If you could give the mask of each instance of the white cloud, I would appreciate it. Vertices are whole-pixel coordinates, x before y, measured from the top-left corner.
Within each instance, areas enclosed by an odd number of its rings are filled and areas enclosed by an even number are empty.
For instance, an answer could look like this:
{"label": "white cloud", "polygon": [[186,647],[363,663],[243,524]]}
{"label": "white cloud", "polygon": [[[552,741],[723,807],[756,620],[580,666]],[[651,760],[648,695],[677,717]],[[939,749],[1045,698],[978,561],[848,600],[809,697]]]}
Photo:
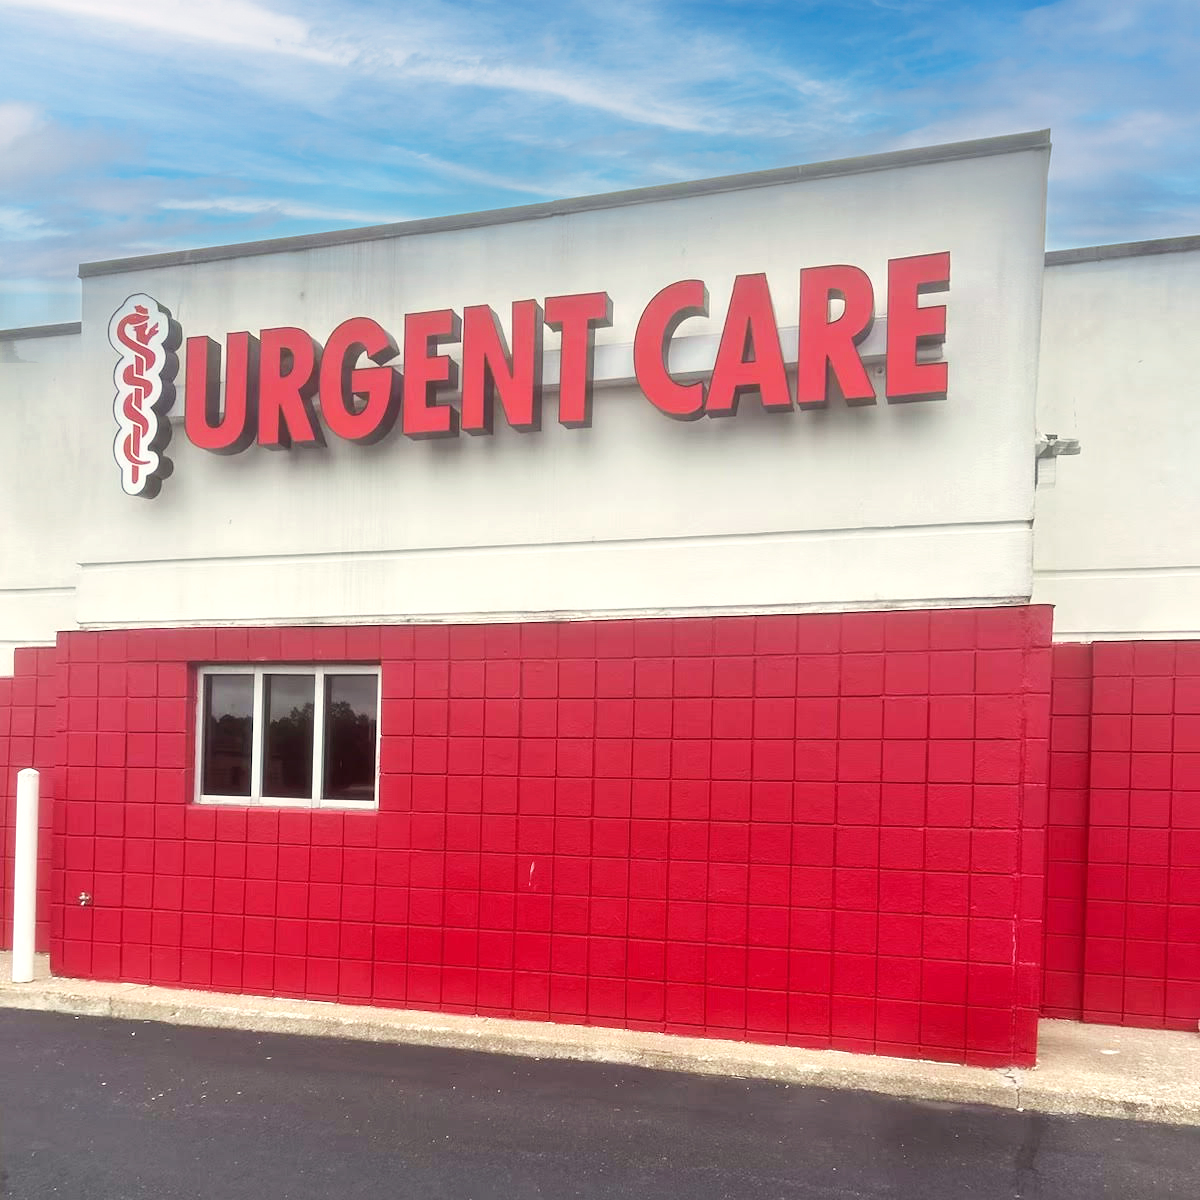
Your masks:
{"label": "white cloud", "polygon": [[992,30],[989,59],[891,98],[903,109],[938,113],[933,119],[915,123],[893,144],[913,146],[1048,127],[1053,131],[1048,238],[1050,245],[1079,244],[1101,240],[1130,240],[1195,232],[1193,204],[1179,203],[1180,190],[1193,200],[1200,187],[1196,164],[1200,146],[1200,28],[1196,0],[1056,0]]}
{"label": "white cloud", "polygon": [[44,219],[27,209],[11,206],[0,206],[0,238],[11,240],[32,240],[59,235],[61,231],[51,228]]}
{"label": "white cloud", "polygon": [[44,278],[0,278],[0,295],[28,296],[37,294],[78,296],[80,283],[74,279],[48,280]]}
{"label": "white cloud", "polygon": [[565,194],[552,186],[540,184],[529,179],[503,175],[447,160],[429,153],[393,146],[381,151],[385,159],[424,167],[438,175],[488,187],[542,196],[559,196]]}
{"label": "white cloud", "polygon": [[[417,15],[405,10],[402,20],[382,20],[362,12],[336,24],[314,22],[245,0],[2,0],[0,8],[62,14],[110,27],[144,31],[181,43],[203,42],[214,48],[296,58],[358,76],[369,75],[386,89],[434,83],[450,89],[476,88],[504,94],[550,99],[636,124],[691,134],[732,133],[742,137],[783,132],[796,128],[814,107],[829,120],[853,119],[844,107],[845,92],[839,85],[803,74],[793,66],[741,47],[735,40],[667,21],[650,4],[609,4],[586,18],[599,24],[581,49],[555,44],[551,33],[542,48],[514,21],[507,30],[485,11],[465,12],[434,2]],[[751,93],[769,82],[798,107],[757,103],[748,95],[728,108],[709,94],[714,84],[745,92],[749,80]],[[249,84],[303,94],[308,86],[287,73],[263,69]],[[223,65],[210,59],[190,64],[192,70],[219,71]]]}
{"label": "white cloud", "polygon": [[397,62],[406,75],[456,86],[467,86],[545,96],[620,117],[633,123],[653,125],[680,131],[699,132],[711,128],[711,121],[695,106],[666,103],[627,80],[587,71],[566,72],[529,65],[519,65],[465,58],[418,58],[408,55],[398,55]]}
{"label": "white cloud", "polygon": [[405,220],[403,216],[341,209],[300,203],[284,199],[257,198],[237,196],[183,199],[164,199],[157,205],[162,210],[200,212],[246,216],[269,215],[294,219],[379,224]]}
{"label": "white cloud", "polygon": [[[47,176],[68,176],[86,171],[113,152],[117,140],[108,132],[76,131],[48,118],[43,110],[30,103],[0,103],[0,197],[15,187],[27,187]],[[44,203],[46,193],[39,186],[36,194]]]}
{"label": "white cloud", "polygon": [[34,9],[41,13],[54,12],[88,20],[126,26],[182,40],[206,42],[259,52],[273,52],[333,63],[345,61],[343,56],[315,45],[310,40],[310,28],[304,21],[247,0],[0,0],[0,8]]}
{"label": "white cloud", "polygon": [[35,131],[43,121],[38,111],[33,105],[14,102],[0,103],[0,153],[10,150],[17,142]]}

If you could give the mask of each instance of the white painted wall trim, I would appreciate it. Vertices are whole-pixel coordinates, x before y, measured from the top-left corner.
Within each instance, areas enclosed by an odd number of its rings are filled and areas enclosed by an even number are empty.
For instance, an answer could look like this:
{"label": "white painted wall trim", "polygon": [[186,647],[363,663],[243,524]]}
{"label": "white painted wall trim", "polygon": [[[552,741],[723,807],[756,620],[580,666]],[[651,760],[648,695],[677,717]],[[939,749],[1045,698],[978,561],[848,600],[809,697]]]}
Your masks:
{"label": "white painted wall trim", "polygon": [[[1020,602],[1009,585],[1029,563],[1031,532],[1026,522],[947,528],[720,538],[720,553],[714,553],[711,538],[336,555],[85,565],[80,576],[78,619],[84,627],[137,624],[250,622],[309,623],[336,613],[336,621],[529,619],[540,616],[693,615],[723,612],[839,611],[853,606],[888,607]],[[380,611],[379,597],[388,597],[388,609]]]}

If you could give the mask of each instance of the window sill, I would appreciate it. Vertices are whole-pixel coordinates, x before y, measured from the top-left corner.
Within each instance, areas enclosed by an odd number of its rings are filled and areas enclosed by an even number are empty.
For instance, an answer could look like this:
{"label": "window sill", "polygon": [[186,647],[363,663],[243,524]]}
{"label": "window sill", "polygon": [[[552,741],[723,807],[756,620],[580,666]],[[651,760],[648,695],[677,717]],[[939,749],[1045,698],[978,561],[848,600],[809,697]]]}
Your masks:
{"label": "window sill", "polygon": [[242,808],[256,810],[298,812],[319,812],[328,811],[377,813],[380,805],[375,801],[323,801],[316,804],[306,800],[289,801],[285,798],[270,798],[262,799],[249,797],[200,796],[193,801],[196,805],[208,807]]}

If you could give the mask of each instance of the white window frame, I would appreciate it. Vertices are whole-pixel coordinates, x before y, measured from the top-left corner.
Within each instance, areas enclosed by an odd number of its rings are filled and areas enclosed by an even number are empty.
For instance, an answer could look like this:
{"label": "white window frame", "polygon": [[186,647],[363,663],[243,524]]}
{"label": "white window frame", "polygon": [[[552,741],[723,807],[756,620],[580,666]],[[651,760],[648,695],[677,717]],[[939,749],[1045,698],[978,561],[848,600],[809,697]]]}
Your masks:
{"label": "white window frame", "polygon": [[[361,810],[377,811],[379,805],[380,743],[382,720],[382,673],[379,665],[315,663],[307,664],[250,663],[199,666],[196,671],[195,778],[195,802],[199,804],[250,807]],[[376,726],[374,796],[370,801],[323,798],[324,759],[325,681],[328,675],[372,675],[376,681]],[[265,736],[265,679],[267,675],[315,675],[313,734],[313,771],[311,796],[297,798],[264,796],[262,791],[263,755]],[[251,788],[248,797],[203,793],[203,776],[205,724],[204,686],[207,678],[224,675],[250,675],[253,679],[251,769]]]}

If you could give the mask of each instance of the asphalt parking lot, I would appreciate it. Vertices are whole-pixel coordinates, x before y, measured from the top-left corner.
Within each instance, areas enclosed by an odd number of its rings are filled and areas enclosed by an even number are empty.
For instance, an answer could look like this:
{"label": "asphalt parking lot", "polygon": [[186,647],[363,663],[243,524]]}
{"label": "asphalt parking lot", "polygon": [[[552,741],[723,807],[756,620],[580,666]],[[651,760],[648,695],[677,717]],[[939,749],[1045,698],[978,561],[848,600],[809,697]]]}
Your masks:
{"label": "asphalt parking lot", "polygon": [[564,1061],[543,1061],[452,1050],[201,1029],[8,1010],[0,1016],[0,1153],[7,1196],[28,1200],[59,1196],[95,1200],[390,1198],[584,1197],[589,1198],[894,1197],[927,1200],[1014,1197],[1144,1200],[1200,1196],[1200,1128],[914,1102],[866,1094]]}

